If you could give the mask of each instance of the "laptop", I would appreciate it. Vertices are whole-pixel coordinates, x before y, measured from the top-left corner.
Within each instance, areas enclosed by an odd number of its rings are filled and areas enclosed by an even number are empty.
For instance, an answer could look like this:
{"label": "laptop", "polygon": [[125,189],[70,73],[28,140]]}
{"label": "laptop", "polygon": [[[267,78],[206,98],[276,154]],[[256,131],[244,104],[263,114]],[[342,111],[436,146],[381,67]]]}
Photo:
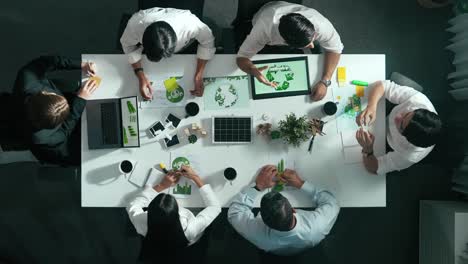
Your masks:
{"label": "laptop", "polygon": [[89,149],[104,149],[117,148],[140,147],[138,118],[137,97],[133,95],[133,97],[93,100],[89,100],[86,105],[87,119],[88,143]]}

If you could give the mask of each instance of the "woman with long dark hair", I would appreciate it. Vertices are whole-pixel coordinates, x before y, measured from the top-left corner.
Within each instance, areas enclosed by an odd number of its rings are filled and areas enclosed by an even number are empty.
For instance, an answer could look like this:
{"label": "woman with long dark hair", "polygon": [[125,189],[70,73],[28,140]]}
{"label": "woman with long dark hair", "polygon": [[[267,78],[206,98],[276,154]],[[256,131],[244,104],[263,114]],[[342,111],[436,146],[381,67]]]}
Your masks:
{"label": "woman with long dark hair", "polygon": [[[170,172],[164,177],[160,183],[152,187],[148,186],[133,200],[127,208],[130,219],[134,226],[137,232],[145,237],[143,241],[141,256],[144,261],[151,261],[164,259],[164,257],[175,256],[183,249],[197,242],[202,236],[204,231],[218,215],[221,211],[221,206],[210,185],[204,183],[192,168],[188,166],[182,166],[181,171]],[[173,196],[163,192],[177,182],[181,176],[186,177],[191,180],[199,187],[200,194],[207,207],[196,216],[192,212],[185,208],[178,206],[177,201]],[[142,210],[147,206],[147,211]]]}

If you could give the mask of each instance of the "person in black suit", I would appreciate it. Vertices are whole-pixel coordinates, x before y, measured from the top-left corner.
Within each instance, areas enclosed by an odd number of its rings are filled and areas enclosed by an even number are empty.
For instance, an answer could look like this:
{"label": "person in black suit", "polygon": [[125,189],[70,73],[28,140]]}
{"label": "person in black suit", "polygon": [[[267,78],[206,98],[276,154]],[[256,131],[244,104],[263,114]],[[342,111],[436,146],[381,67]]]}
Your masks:
{"label": "person in black suit", "polygon": [[25,123],[22,130],[31,146],[31,150],[38,160],[45,162],[64,164],[80,164],[79,137],[79,132],[75,141],[71,139],[86,104],[86,101],[97,88],[96,80],[89,80],[80,87],[78,79],[72,84],[65,84],[49,79],[46,73],[62,70],[81,70],[93,77],[96,72],[96,64],[88,62],[84,63],[79,60],[58,56],[43,56],[35,59],[20,69],[17,75],[14,87],[14,93],[24,106],[23,113]]}

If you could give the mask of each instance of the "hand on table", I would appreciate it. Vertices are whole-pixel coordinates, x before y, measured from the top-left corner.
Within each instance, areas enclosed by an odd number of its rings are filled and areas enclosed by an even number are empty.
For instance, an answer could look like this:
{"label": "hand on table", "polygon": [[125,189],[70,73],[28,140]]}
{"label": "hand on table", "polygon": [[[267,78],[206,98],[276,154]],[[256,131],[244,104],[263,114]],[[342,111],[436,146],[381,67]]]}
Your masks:
{"label": "hand on table", "polygon": [[200,97],[203,96],[204,92],[204,85],[203,78],[197,77],[194,80],[194,89],[190,90],[190,93],[194,96]]}
{"label": "hand on table", "polygon": [[156,185],[152,188],[154,189],[158,192],[161,192],[170,187],[178,182],[180,177],[176,172],[171,171],[167,174],[166,174],[159,184]]}
{"label": "hand on table", "polygon": [[282,175],[282,180],[286,181],[287,184],[294,187],[298,189],[302,189],[301,188],[304,183],[304,180],[301,179],[295,170],[287,169],[286,169]]}
{"label": "hand on table", "polygon": [[178,172],[177,172],[178,174],[187,178],[193,181],[199,188],[203,186],[205,184],[201,179],[198,174],[194,171],[192,167],[185,165],[184,164]]}
{"label": "hand on table", "polygon": [[277,87],[277,84],[273,82],[268,81],[264,75],[262,74],[262,70],[263,71],[269,67],[267,66],[262,66],[264,67],[256,68],[253,70],[253,74],[258,81],[264,84],[272,87],[275,88]]}
{"label": "hand on table", "polygon": [[193,180],[197,178],[199,178],[198,174],[194,171],[192,167],[185,165],[183,165],[178,173],[183,176],[189,179]]}
{"label": "hand on table", "polygon": [[327,93],[327,88],[324,83],[320,82],[316,83],[312,89],[311,96],[310,94],[310,99],[314,101],[318,101],[323,99]]}
{"label": "hand on table", "polygon": [[375,121],[376,117],[376,107],[374,106],[367,106],[356,118],[356,122],[358,126],[368,126],[372,124]]}
{"label": "hand on table", "polygon": [[139,88],[141,96],[146,100],[151,100],[153,96],[153,89],[152,89],[150,81],[147,79],[146,75],[142,75],[138,77],[139,83]]}
{"label": "hand on table", "polygon": [[361,128],[356,132],[356,138],[358,142],[362,147],[363,148],[363,152],[368,153],[374,152],[373,151],[373,146],[375,139],[374,135],[373,135],[368,131],[366,131]]}
{"label": "hand on table", "polygon": [[275,185],[274,178],[277,174],[277,167],[274,165],[265,165],[261,170],[257,176],[256,181],[256,187],[261,191],[265,189],[273,187]]}
{"label": "hand on table", "polygon": [[95,75],[97,71],[97,67],[95,63],[91,62],[83,62],[81,66],[82,67],[82,71],[84,72],[90,76],[95,76]]}
{"label": "hand on table", "polygon": [[77,93],[77,96],[83,99],[88,100],[97,88],[97,82],[94,80],[89,80],[84,84],[82,86]]}

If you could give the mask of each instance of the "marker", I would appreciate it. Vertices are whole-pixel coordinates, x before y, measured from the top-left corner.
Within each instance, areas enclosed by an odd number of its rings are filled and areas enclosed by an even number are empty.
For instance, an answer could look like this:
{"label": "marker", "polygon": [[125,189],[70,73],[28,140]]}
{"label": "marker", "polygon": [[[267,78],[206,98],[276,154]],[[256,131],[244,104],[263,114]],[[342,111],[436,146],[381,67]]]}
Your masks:
{"label": "marker", "polygon": [[311,153],[315,137],[315,134],[311,139],[308,150],[309,153]]}
{"label": "marker", "polygon": [[351,83],[351,84],[356,85],[363,86],[367,86],[369,85],[368,82],[356,80],[352,80]]}
{"label": "marker", "polygon": [[161,169],[162,169],[164,173],[168,174],[169,172],[166,168],[165,164],[164,163],[160,163],[159,165]]}

